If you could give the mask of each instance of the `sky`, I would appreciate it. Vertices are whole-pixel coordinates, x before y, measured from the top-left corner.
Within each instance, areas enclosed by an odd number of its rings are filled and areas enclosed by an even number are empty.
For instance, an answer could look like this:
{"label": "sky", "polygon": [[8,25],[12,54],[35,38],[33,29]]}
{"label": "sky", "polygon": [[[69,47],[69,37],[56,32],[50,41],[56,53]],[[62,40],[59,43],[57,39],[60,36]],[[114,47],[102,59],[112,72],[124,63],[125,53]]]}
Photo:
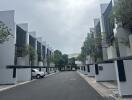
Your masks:
{"label": "sky", "polygon": [[36,31],[37,33],[37,37],[43,37],[43,40],[48,44],[54,49],[58,49],[62,51],[62,53],[70,54],[75,53],[79,53],[84,40],[87,35],[88,31],[89,33],[89,28],[93,27],[93,19],[96,18],[100,17],[100,3],[106,3],[110,1],[111,0],[0,0],[0,11],[7,10],[15,10],[15,22],[19,24],[20,23],[28,23],[29,25],[29,31]]}

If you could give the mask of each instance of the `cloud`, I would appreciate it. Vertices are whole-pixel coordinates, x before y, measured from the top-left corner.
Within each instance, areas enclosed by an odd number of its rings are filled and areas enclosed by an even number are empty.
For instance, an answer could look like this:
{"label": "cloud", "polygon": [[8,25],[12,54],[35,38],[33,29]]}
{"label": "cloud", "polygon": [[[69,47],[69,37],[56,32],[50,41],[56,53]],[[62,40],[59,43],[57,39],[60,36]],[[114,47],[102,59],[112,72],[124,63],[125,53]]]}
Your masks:
{"label": "cloud", "polygon": [[28,22],[30,27],[29,26],[30,30],[36,30],[38,35],[38,36],[42,36],[44,40],[45,40],[55,49],[59,49],[63,51],[61,52],[67,53],[80,52],[80,49],[85,38],[89,30],[89,27],[93,26],[93,18],[98,17],[99,17],[100,10],[99,6],[99,2],[103,0],[98,1],[100,0],[1,0],[0,3],[0,9],[3,10],[12,9],[16,10],[16,22],[19,23],[24,22]]}

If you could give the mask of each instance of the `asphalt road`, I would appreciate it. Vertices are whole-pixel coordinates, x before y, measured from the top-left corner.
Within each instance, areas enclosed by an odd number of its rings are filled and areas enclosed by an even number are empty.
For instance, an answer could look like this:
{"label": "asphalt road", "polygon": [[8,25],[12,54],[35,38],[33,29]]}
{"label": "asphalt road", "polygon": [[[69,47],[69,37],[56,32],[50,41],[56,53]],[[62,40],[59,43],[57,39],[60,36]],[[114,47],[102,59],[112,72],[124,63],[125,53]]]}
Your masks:
{"label": "asphalt road", "polygon": [[61,72],[51,76],[50,76],[46,78],[34,81],[30,83],[19,86],[16,87],[2,92],[0,92],[0,100],[105,100],[84,80],[76,73],[78,72]]}

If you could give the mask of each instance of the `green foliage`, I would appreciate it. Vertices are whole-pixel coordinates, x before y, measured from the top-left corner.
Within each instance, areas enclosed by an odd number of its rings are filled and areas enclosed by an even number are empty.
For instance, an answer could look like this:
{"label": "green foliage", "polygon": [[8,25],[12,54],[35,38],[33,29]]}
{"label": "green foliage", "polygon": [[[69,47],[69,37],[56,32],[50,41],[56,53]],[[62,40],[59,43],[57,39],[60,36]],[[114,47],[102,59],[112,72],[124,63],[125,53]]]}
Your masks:
{"label": "green foliage", "polygon": [[0,43],[2,43],[9,40],[9,36],[11,36],[13,35],[9,32],[12,30],[8,29],[8,28],[1,20],[0,22]]}
{"label": "green foliage", "polygon": [[49,57],[48,58],[49,63],[50,62],[54,62],[54,55],[53,54]]}
{"label": "green foliage", "polygon": [[30,45],[26,45],[22,47],[16,47],[16,51],[15,54],[16,52],[15,56],[18,57],[24,57],[28,55],[29,55],[29,59],[31,63],[32,66],[36,57],[36,52],[34,48]]}
{"label": "green foliage", "polygon": [[29,54],[28,46],[26,45],[27,46],[20,47],[16,47],[16,56],[19,57],[23,57]]}
{"label": "green foliage", "polygon": [[60,67],[64,67],[63,66],[68,64],[68,55],[60,53],[62,52],[58,50],[55,50],[54,53],[53,59],[52,59],[55,64],[56,65]]}
{"label": "green foliage", "polygon": [[132,0],[119,0],[115,2],[115,6],[114,6],[111,14],[110,17],[112,19],[111,22],[113,22],[116,17],[116,22],[118,23],[122,22],[123,27],[125,28],[132,29]]}
{"label": "green foliage", "polygon": [[28,49],[29,58],[30,60],[32,66],[36,57],[36,52],[34,48],[30,45],[29,44]]}
{"label": "green foliage", "polygon": [[87,56],[82,53],[85,53],[81,51],[81,52],[77,58],[77,60],[84,62],[85,62],[86,57]]}
{"label": "green foliage", "polygon": [[38,52],[38,61],[43,61],[43,59],[40,52]]}
{"label": "green foliage", "polygon": [[75,65],[75,58],[73,57],[69,59],[69,64],[71,65]]}
{"label": "green foliage", "polygon": [[83,45],[81,49],[81,53],[78,58],[79,59],[83,62],[85,62],[87,54],[88,55],[89,55],[93,58],[94,58],[96,62],[97,60],[97,58],[102,59],[102,53],[98,51],[97,47],[98,48],[103,46],[101,45],[102,37],[100,36],[96,36],[96,38],[94,38],[92,34],[88,33],[86,40],[85,40]]}
{"label": "green foliage", "polygon": [[67,65],[68,63],[68,55],[66,54],[64,54],[62,55],[63,65]]}
{"label": "green foliage", "polygon": [[55,65],[60,65],[61,63],[62,55],[61,51],[57,50],[55,50],[54,53],[54,57],[53,62],[54,60]]}

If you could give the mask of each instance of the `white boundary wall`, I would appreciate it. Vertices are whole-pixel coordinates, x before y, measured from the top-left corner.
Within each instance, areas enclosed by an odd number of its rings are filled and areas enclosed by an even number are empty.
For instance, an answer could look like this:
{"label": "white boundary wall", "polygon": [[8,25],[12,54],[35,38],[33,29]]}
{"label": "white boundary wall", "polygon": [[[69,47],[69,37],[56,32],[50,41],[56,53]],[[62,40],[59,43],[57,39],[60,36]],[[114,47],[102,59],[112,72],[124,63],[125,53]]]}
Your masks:
{"label": "white boundary wall", "polygon": [[24,68],[22,69],[16,69],[16,73],[17,79],[18,82],[25,81],[30,81],[31,79],[31,68]]}
{"label": "white boundary wall", "polygon": [[91,77],[95,76],[95,65],[89,65],[90,73],[89,71],[88,76],[92,76]]}
{"label": "white boundary wall", "polygon": [[111,46],[107,48],[108,59],[116,58],[117,56],[116,52],[116,48],[113,46]]}
{"label": "white boundary wall", "polygon": [[[98,68],[99,74],[95,76],[97,82],[98,81],[112,81],[117,80],[116,76],[115,65],[114,63],[109,63],[105,64],[98,64]],[[99,67],[102,67],[102,69],[101,71]]]}
{"label": "white boundary wall", "polygon": [[85,70],[82,71],[83,74],[88,75],[88,71],[86,70],[88,70],[86,65],[82,67],[85,67]]}
{"label": "white boundary wall", "polygon": [[132,95],[132,60],[124,60],[123,63],[124,61],[124,66],[126,78],[126,81],[124,82],[120,82],[119,79],[118,69],[117,65],[117,61],[115,61],[116,73],[117,78],[118,88],[120,96],[128,95]]}

